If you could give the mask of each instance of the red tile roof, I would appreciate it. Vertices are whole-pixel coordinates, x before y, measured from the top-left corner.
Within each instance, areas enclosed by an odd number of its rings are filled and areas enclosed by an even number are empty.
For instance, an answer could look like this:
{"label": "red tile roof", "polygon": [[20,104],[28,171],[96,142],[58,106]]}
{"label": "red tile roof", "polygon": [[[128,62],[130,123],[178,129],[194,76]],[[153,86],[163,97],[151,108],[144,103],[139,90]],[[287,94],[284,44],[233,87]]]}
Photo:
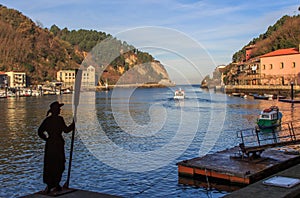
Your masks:
{"label": "red tile roof", "polygon": [[0,71],[0,73],[1,75],[6,74],[5,72]]}
{"label": "red tile roof", "polygon": [[265,54],[259,57],[262,57],[260,58],[265,57],[269,57],[273,56],[286,55],[296,54],[300,54],[300,53],[297,48],[289,48],[285,49],[281,49]]}

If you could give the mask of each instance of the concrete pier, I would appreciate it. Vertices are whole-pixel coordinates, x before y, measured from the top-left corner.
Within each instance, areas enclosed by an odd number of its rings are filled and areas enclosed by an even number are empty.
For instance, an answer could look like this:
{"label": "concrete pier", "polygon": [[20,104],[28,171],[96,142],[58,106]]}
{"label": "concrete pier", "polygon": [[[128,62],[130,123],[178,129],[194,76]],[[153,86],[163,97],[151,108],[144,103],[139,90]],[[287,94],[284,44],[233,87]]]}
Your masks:
{"label": "concrete pier", "polygon": [[110,195],[101,193],[88,191],[84,190],[76,189],[64,189],[61,191],[52,193],[45,195],[42,191],[29,195],[22,197],[25,198],[47,198],[51,197],[68,198],[84,198],[82,197],[91,198],[118,198],[119,196]]}
{"label": "concrete pier", "polygon": [[[266,93],[271,94],[276,94],[286,96],[290,96],[291,89],[289,85],[226,85],[225,90],[228,94],[236,92],[239,93],[243,93],[247,94],[252,93],[262,94]],[[300,90],[300,86],[298,85],[294,85],[294,87],[293,87],[295,91],[299,91]]]}
{"label": "concrete pier", "polygon": [[[230,194],[225,196],[225,198],[241,198],[239,197],[248,198],[264,198],[268,197],[277,198],[281,198],[285,197],[292,198],[300,197],[300,184],[293,186],[295,187],[287,188],[269,185],[264,184],[264,181],[268,179],[268,178],[266,178],[239,190],[235,191]],[[300,166],[299,164],[292,167],[281,172],[275,174],[270,177],[269,178],[271,178],[275,176],[281,176],[300,179]]]}

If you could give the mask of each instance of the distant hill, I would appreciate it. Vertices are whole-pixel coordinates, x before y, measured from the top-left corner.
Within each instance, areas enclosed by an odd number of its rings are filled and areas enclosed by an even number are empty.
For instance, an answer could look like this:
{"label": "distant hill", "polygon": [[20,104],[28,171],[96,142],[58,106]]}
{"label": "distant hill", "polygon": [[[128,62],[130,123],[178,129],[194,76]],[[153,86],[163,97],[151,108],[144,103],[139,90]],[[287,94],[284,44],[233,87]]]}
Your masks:
{"label": "distant hill", "polygon": [[[32,84],[55,80],[57,71],[61,69],[73,69],[78,68],[91,49],[98,43],[106,39],[113,39],[118,45],[114,46],[120,51],[120,55],[112,61],[106,63],[108,66],[105,72],[104,76],[100,77],[102,82],[105,80],[112,84],[116,83],[120,77],[127,71],[131,69],[132,71],[128,73],[127,81],[121,81],[124,83],[135,83],[138,78],[140,82],[158,82],[164,79],[169,81],[169,77],[163,65],[152,57],[149,53],[140,51],[125,42],[112,38],[112,36],[103,32],[98,32],[94,30],[68,30],[67,28],[61,29],[54,24],[50,29],[44,28],[38,23],[37,24],[17,10],[9,9],[4,6],[0,5],[0,71],[25,71],[30,78]],[[137,68],[133,65],[148,63]],[[126,53],[121,52],[125,49]]]}
{"label": "distant hill", "polygon": [[[101,71],[102,75],[100,78],[100,83],[102,84],[107,81],[110,84],[115,84],[126,71],[126,78],[122,79],[122,84],[135,83],[157,83],[164,79],[169,80],[168,74],[162,64],[153,58],[149,53],[140,51],[133,46],[128,44],[124,40],[123,42],[114,38],[110,35],[103,32],[98,32],[94,30],[85,30],[81,29],[77,31],[73,30],[68,30],[67,28],[61,29],[55,25],[50,27],[50,32],[56,37],[69,43],[77,49],[85,54],[90,51],[99,43],[109,43],[106,51],[97,52],[97,50],[93,50],[93,56],[101,57],[101,60],[95,60],[90,63],[93,65],[97,65],[101,68],[101,65],[108,65],[105,71]],[[112,54],[116,54],[120,55],[111,59]],[[140,65],[137,68],[136,65]]]}
{"label": "distant hill", "polygon": [[55,37],[47,30],[37,26],[34,22],[16,10],[10,9],[0,5],[0,39],[1,43],[0,48],[0,71],[25,71],[31,79],[33,83],[42,82],[46,80],[52,80],[56,73],[60,69],[70,69],[78,68],[83,57],[80,53],[76,53],[72,45]]}
{"label": "distant hill", "polygon": [[245,48],[250,45],[254,45],[255,43],[256,48],[252,52],[252,57],[258,56],[278,49],[289,48],[294,48],[299,46],[300,42],[300,15],[295,16],[284,16],[276,22],[273,26],[269,26],[266,32],[262,34],[257,38],[255,38],[246,45],[240,50],[233,55],[232,60],[234,62],[239,62],[245,60]]}

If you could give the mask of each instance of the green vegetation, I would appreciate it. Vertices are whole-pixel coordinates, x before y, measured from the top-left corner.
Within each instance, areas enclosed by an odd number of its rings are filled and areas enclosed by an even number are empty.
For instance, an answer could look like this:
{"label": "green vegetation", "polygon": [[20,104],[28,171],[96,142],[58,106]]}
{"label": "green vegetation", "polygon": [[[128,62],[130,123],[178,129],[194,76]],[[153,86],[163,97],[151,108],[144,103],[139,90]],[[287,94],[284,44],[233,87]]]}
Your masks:
{"label": "green vegetation", "polygon": [[69,43],[73,46],[78,46],[79,50],[88,52],[98,43],[104,40],[112,37],[112,36],[103,32],[98,32],[94,30],[85,30],[81,29],[77,31],[75,30],[70,31],[66,28],[65,28],[61,30],[58,26],[54,25],[52,25],[50,29],[50,32],[52,32],[54,36],[58,37],[63,40],[68,42]]}
{"label": "green vegetation", "polygon": [[[109,34],[92,30],[69,30],[66,28],[60,29],[57,25],[52,25],[50,29],[43,28],[41,22],[35,23],[18,11],[13,9],[9,9],[4,6],[0,5],[0,38],[1,42],[0,49],[0,65],[1,71],[25,71],[30,78],[32,83],[40,83],[46,80],[55,80],[56,72],[61,69],[74,69],[78,68],[86,56],[88,52],[92,52],[95,56],[92,62],[101,65],[108,65],[107,74],[103,80],[108,80],[115,83],[121,75],[123,71],[128,71],[133,65],[156,61],[149,53],[139,51],[132,46],[113,37]],[[101,51],[101,49],[93,48],[99,43],[107,49]],[[152,74],[152,69],[150,66],[149,70]],[[160,73],[154,75],[160,76]],[[127,62],[130,58],[130,63]],[[166,76],[166,73],[161,76]],[[115,80],[110,80],[111,77]]]}
{"label": "green vegetation", "polygon": [[273,26],[269,26],[267,30],[264,34],[259,35],[259,37],[255,38],[251,41],[239,51],[234,54],[231,61],[236,62],[243,61],[245,58],[245,49],[247,46],[255,44],[256,48],[253,51],[252,56],[254,57],[280,49],[298,47],[300,40],[300,15],[295,16],[284,16],[276,22]]}
{"label": "green vegetation", "polygon": [[31,20],[17,11],[12,9],[8,9],[5,7],[0,5],[0,40],[2,41],[0,47],[0,67],[2,71],[25,71],[30,78],[32,83],[42,82],[48,79],[53,80],[56,75],[56,71],[60,69],[74,68],[78,68],[79,64],[83,59],[82,54],[76,53],[73,46],[68,43],[58,39],[49,33],[49,31],[38,26]]}

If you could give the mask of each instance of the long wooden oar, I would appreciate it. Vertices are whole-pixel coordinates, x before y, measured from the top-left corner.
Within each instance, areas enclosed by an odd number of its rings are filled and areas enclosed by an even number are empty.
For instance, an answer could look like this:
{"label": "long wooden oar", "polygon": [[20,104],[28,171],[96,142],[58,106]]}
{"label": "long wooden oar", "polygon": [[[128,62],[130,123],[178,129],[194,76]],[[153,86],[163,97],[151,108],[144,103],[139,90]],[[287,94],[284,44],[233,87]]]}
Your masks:
{"label": "long wooden oar", "polygon": [[[74,95],[73,99],[74,109],[73,122],[75,122],[76,124],[77,118],[77,109],[79,102],[80,92],[81,84],[82,74],[82,70],[80,69],[78,70],[76,70],[76,78],[75,82]],[[72,132],[71,143],[70,154],[69,161],[68,172],[67,179],[64,185],[65,188],[69,188],[70,178],[71,171],[72,159],[74,144],[75,130],[75,126]]]}

